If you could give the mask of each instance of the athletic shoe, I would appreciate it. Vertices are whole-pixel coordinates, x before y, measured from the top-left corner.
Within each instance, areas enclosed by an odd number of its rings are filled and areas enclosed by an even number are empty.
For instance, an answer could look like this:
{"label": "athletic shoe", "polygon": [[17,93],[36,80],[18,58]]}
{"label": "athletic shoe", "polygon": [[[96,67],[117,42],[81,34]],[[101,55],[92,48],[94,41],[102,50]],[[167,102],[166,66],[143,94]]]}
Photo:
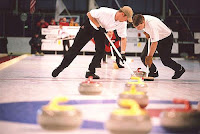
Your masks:
{"label": "athletic shoe", "polygon": [[175,71],[174,76],[173,75],[172,79],[176,79],[180,78],[185,71],[185,70],[181,65],[181,69],[177,71]]}
{"label": "athletic shoe", "polygon": [[148,77],[158,77],[159,76],[158,71],[154,72],[150,72],[148,75]]}
{"label": "athletic shoe", "polygon": [[60,74],[59,73],[63,71],[63,68],[57,67],[52,73],[52,77],[56,77]]}
{"label": "athletic shoe", "polygon": [[90,72],[86,72],[86,73],[85,77],[88,78],[90,76],[94,77],[92,78],[95,79],[100,79],[100,77],[99,76],[95,74]]}
{"label": "athletic shoe", "polygon": [[44,56],[44,53],[42,52],[41,51],[40,56]]}
{"label": "athletic shoe", "polygon": [[37,56],[41,55],[37,52],[34,54]]}
{"label": "athletic shoe", "polygon": [[117,64],[118,68],[123,68],[125,67],[119,64]]}

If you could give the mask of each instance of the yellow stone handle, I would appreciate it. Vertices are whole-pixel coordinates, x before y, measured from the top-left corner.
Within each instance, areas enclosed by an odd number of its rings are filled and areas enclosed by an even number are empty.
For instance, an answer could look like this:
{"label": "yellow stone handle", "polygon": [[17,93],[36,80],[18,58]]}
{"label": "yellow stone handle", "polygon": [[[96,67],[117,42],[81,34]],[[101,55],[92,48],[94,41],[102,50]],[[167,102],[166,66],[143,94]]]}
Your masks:
{"label": "yellow stone handle", "polygon": [[132,76],[131,79],[134,80],[138,80],[138,82],[143,80],[139,77],[136,77]]}
{"label": "yellow stone handle", "polygon": [[145,95],[145,93],[143,92],[137,91],[135,87],[135,85],[132,85],[130,90],[129,91],[125,91],[121,94],[127,94],[140,95]]}
{"label": "yellow stone handle", "polygon": [[59,103],[63,103],[68,101],[68,98],[64,96],[60,96],[56,97],[52,100],[50,101],[48,105],[47,105],[44,107],[48,110],[55,111],[64,111],[72,110],[76,109],[72,106],[66,105],[59,105]]}
{"label": "yellow stone handle", "polygon": [[120,101],[119,99],[119,104],[123,106],[124,107],[130,107],[130,109],[117,109],[113,111],[113,114],[125,116],[131,116],[142,115],[146,115],[146,111],[140,108],[139,104],[134,100],[128,99],[121,99]]}
{"label": "yellow stone handle", "polygon": [[132,75],[131,80],[136,80],[136,82],[131,82],[131,81],[127,83],[130,84],[144,84],[143,80],[139,77],[133,77]]}

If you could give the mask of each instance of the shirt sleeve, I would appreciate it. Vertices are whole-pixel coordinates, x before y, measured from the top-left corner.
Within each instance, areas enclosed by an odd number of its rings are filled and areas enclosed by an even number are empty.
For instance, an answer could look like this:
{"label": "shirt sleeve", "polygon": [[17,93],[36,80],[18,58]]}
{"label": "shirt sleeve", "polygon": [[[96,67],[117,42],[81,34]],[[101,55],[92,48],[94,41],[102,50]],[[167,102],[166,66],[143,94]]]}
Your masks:
{"label": "shirt sleeve", "polygon": [[119,27],[118,26],[116,30],[118,35],[120,36],[118,37],[125,38],[127,37],[127,22],[122,23]]}
{"label": "shirt sleeve", "polygon": [[90,11],[91,16],[94,18],[100,18],[100,16],[102,12],[102,8],[98,8],[100,9],[94,9]]}
{"label": "shirt sleeve", "polygon": [[157,28],[153,26],[150,26],[154,24],[149,24],[151,29],[150,30],[150,34],[151,42],[155,42],[159,41],[159,33]]}

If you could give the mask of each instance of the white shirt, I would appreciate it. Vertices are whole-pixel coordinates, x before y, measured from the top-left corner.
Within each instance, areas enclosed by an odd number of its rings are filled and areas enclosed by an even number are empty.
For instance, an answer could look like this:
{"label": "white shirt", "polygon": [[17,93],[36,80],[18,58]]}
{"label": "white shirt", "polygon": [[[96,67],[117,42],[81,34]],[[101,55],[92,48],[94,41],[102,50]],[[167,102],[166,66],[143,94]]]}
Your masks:
{"label": "white shirt", "polygon": [[[126,38],[127,34],[127,23],[126,21],[122,22],[118,21],[115,21],[115,16],[118,10],[113,9],[105,7],[102,7],[98,9],[94,9],[90,11],[91,16],[96,19],[100,23],[101,27],[102,27],[106,29],[106,31],[110,31],[117,30],[118,35],[122,38]],[[94,23],[90,20],[90,23],[97,31],[98,29]]]}
{"label": "white shirt", "polygon": [[143,15],[145,19],[145,28],[143,30],[150,35],[151,41],[152,42],[156,42],[163,39],[167,37],[171,34],[171,30],[159,19],[153,16],[147,15]]}

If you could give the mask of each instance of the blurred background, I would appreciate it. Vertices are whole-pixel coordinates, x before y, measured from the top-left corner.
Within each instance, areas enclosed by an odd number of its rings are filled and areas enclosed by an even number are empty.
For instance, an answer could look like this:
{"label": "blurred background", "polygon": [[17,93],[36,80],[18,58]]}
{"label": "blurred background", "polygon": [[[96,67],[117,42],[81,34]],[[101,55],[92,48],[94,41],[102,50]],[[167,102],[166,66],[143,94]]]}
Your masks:
{"label": "blurred background", "polygon": [[[187,42],[192,45],[187,45],[182,48],[182,52],[187,50],[189,55],[194,55],[194,43],[199,41],[194,39],[194,32],[200,32],[200,9],[198,4],[198,0],[136,0],[60,0],[67,8],[61,11],[60,11],[59,15],[68,16],[78,16],[77,22],[80,26],[83,23],[87,12],[91,9],[104,6],[109,7],[116,9],[125,5],[131,6],[135,14],[139,13],[144,14],[149,14],[158,17],[164,21],[166,25],[174,31],[178,31],[179,35],[178,41],[184,41],[183,45],[187,44]],[[51,19],[55,18],[55,14],[58,9],[56,8],[56,4],[58,0],[0,0],[0,37],[31,37],[37,26],[36,24],[43,18],[46,22],[50,23]],[[34,1],[34,8],[31,12],[30,4]],[[132,27],[129,23],[128,27]]]}

